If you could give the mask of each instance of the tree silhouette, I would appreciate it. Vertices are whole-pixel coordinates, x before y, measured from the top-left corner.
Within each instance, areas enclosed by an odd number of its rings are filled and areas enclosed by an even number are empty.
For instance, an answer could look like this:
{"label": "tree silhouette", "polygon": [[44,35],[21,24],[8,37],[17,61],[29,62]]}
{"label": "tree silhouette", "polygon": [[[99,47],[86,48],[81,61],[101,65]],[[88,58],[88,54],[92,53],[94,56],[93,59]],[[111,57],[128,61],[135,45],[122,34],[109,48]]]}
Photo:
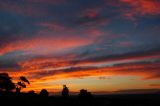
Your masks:
{"label": "tree silhouette", "polygon": [[63,85],[62,96],[64,97],[68,97],[69,95],[69,90],[67,86],[65,85]]}
{"label": "tree silhouette", "polygon": [[26,84],[30,84],[30,83],[26,77],[22,76],[21,75],[20,80],[17,84],[16,91],[18,93],[20,93],[20,91],[22,88],[26,88]]}
{"label": "tree silhouette", "polygon": [[48,91],[46,89],[42,89],[40,93],[40,96],[44,97],[48,97]]}
{"label": "tree silhouette", "polygon": [[28,92],[27,95],[27,96],[32,97],[37,97],[37,95],[34,90],[32,90]]}
{"label": "tree silhouette", "polygon": [[87,100],[88,99],[92,99],[93,97],[90,91],[89,93],[87,90],[83,89],[80,90],[79,98],[82,99]]}
{"label": "tree silhouette", "polygon": [[0,73],[0,89],[3,91],[9,92],[13,90],[14,88],[15,90],[15,84],[12,82],[11,77],[9,77],[8,73]]}
{"label": "tree silhouette", "polygon": [[21,75],[20,79],[22,82],[26,82],[26,83],[30,84],[30,83],[26,77],[22,76]]}

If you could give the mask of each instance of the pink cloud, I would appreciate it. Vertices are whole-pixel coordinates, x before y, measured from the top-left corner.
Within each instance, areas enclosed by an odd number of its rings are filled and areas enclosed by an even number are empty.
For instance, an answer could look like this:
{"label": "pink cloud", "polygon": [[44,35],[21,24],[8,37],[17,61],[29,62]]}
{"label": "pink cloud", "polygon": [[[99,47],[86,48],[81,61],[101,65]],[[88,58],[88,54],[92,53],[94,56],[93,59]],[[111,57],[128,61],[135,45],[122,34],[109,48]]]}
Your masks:
{"label": "pink cloud", "polygon": [[55,22],[42,22],[44,23],[39,23],[35,25],[40,26],[44,28],[43,30],[44,32],[44,29],[55,31],[62,32],[73,32],[74,30],[70,28],[66,27],[63,25],[59,24]]}
{"label": "pink cloud", "polygon": [[89,28],[91,29],[84,30],[84,34],[85,34],[93,38],[96,38],[100,36],[103,36],[104,32],[101,30],[97,28]]}
{"label": "pink cloud", "polygon": [[[42,54],[55,53],[62,52],[68,49],[68,50],[92,44],[93,43],[95,43],[96,38],[102,35],[104,33],[100,30],[95,28],[88,29],[81,31],[81,35],[82,33],[84,36],[81,36],[77,35],[77,30],[76,30],[69,28],[66,27],[60,24],[54,23],[39,23],[36,25],[43,27],[43,29],[36,33],[33,38],[26,39],[20,38],[22,39],[15,41],[17,42],[10,42],[4,46],[0,49],[0,54],[2,55],[9,52],[18,51],[22,51],[26,53],[27,54]],[[58,34],[57,32],[58,30]],[[84,37],[85,35],[86,37]],[[86,39],[87,38],[89,39]]]}
{"label": "pink cloud", "polygon": [[68,38],[64,37],[56,37],[58,38],[52,37],[48,38],[44,37],[38,37],[27,40],[23,40],[15,42],[13,42],[4,47],[0,50],[1,55],[2,54],[13,51],[19,50],[26,51],[26,53],[33,53],[31,52],[41,54],[46,53],[57,52],[69,49],[78,47],[87,45],[93,42],[91,41],[93,40],[89,40],[82,38],[77,37],[77,36],[68,35],[67,34]]}
{"label": "pink cloud", "polygon": [[132,0],[118,0],[122,3],[121,7],[122,5],[127,6],[129,6],[129,9],[122,9],[122,11],[123,15],[127,17],[132,20],[134,20],[135,16],[138,15],[142,16],[147,15],[159,15],[160,13],[160,8],[159,4],[160,6],[160,1],[156,0],[136,0],[138,1]]}
{"label": "pink cloud", "polygon": [[95,18],[100,14],[101,10],[100,8],[91,8],[87,9],[83,11],[82,11],[81,15],[82,17]]}
{"label": "pink cloud", "polygon": [[81,20],[80,25],[85,26],[92,26],[97,25],[95,26],[100,25],[102,26],[107,24],[111,21],[110,20],[104,17],[101,17],[101,15],[102,9],[98,7],[96,8],[97,7],[93,8],[89,8],[85,9],[81,12],[79,16],[81,18],[80,22]]}

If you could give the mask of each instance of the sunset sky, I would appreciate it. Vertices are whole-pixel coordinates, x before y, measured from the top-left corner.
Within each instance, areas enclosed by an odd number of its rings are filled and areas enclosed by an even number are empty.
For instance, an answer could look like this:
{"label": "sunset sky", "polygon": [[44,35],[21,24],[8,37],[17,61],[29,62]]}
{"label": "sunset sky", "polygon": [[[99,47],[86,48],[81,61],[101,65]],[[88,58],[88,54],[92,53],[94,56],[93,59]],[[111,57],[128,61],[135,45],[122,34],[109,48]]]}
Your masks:
{"label": "sunset sky", "polygon": [[37,92],[44,88],[51,92],[60,92],[63,84],[66,84],[69,88],[71,92],[79,92],[79,90],[83,88],[96,93],[105,93],[115,91],[142,91],[156,89],[160,89],[160,0],[0,0],[0,73],[6,72],[12,77],[14,81],[17,81],[20,76],[26,76],[31,82],[24,91],[35,90]]}

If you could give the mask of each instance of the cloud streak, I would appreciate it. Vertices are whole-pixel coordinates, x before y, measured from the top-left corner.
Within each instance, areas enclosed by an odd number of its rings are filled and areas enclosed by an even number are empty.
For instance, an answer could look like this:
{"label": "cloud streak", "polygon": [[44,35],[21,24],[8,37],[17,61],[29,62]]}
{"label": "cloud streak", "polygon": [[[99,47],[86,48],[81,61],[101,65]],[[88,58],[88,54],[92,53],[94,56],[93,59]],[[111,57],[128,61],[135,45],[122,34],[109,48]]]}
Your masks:
{"label": "cloud streak", "polygon": [[160,5],[160,2],[157,0],[142,0],[138,1],[130,0],[121,0],[119,1],[125,5],[129,6],[131,8],[127,10],[123,10],[125,16],[129,18],[130,19],[134,19],[135,16],[138,15],[142,16],[147,15],[160,15],[160,9],[158,5]]}

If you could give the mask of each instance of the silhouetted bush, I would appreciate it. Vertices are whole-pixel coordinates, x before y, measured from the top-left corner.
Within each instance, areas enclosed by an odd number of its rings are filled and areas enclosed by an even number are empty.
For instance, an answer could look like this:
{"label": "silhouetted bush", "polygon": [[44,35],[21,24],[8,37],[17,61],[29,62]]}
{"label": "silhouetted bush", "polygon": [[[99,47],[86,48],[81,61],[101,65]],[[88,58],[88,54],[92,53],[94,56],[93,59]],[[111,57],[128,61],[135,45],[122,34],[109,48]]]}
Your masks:
{"label": "silhouetted bush", "polygon": [[91,93],[84,89],[82,89],[80,90],[79,99],[84,99],[84,100],[88,99],[92,99],[93,97]]}
{"label": "silhouetted bush", "polygon": [[69,96],[69,90],[67,86],[65,85],[63,85],[62,96],[66,98],[67,97]]}
{"label": "silhouetted bush", "polygon": [[27,95],[31,97],[33,97],[37,96],[37,95],[34,90],[32,90],[28,92]]}
{"label": "silhouetted bush", "polygon": [[48,93],[49,94],[47,90],[46,89],[42,89],[40,93],[40,96],[44,97],[48,97]]}

